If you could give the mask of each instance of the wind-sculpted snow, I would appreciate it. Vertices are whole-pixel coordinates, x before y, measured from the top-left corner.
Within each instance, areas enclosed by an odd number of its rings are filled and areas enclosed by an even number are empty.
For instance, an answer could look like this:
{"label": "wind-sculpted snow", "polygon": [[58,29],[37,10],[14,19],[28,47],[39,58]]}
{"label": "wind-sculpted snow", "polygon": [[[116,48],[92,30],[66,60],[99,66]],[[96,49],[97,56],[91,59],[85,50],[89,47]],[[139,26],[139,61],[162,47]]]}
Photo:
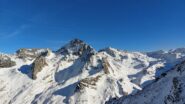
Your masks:
{"label": "wind-sculpted snow", "polygon": [[183,62],[175,66],[172,71],[167,72],[165,76],[163,76],[154,83],[148,86],[137,94],[131,96],[131,95],[117,99],[112,99],[107,102],[107,104],[184,104],[185,102],[185,65],[185,61],[183,61]]}
{"label": "wind-sculpted snow", "polygon": [[[15,62],[14,66],[0,68],[0,104],[93,104],[103,104],[107,101],[115,101],[110,99],[126,98],[132,95],[137,95],[144,90],[144,91],[151,85],[158,83],[162,83],[166,84],[171,80],[164,82],[156,82],[157,79],[162,80],[161,76],[167,75],[165,73],[177,64],[183,61],[185,57],[185,52],[183,48],[169,51],[168,52],[160,51],[143,53],[139,52],[130,52],[116,49],[112,48],[106,48],[96,52],[92,47],[80,40],[74,39],[56,51],[52,51],[48,49],[23,49],[19,50],[16,54],[10,55],[2,55],[4,58],[9,57],[11,61]],[[176,89],[172,91],[174,95],[173,96],[181,96],[177,94],[180,84],[183,80],[178,80],[179,78],[173,80],[174,81]],[[170,101],[172,97],[168,98]],[[164,87],[160,87],[158,89],[162,88]]]}

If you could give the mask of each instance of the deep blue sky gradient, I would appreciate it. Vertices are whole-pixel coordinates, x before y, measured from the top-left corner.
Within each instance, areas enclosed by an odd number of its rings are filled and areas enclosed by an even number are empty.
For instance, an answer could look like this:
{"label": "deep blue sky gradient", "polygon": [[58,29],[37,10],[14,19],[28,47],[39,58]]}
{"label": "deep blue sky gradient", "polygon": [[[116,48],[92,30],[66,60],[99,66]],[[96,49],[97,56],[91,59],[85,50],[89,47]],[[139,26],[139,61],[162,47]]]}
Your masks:
{"label": "deep blue sky gradient", "polygon": [[116,48],[132,51],[149,51],[161,49],[168,49],[180,47],[185,47],[185,0],[0,0],[0,52],[4,52],[13,53],[18,49],[23,47],[28,48],[44,48],[48,47],[55,50],[62,46],[70,40],[74,38],[78,38],[83,40],[98,50],[109,46]]}

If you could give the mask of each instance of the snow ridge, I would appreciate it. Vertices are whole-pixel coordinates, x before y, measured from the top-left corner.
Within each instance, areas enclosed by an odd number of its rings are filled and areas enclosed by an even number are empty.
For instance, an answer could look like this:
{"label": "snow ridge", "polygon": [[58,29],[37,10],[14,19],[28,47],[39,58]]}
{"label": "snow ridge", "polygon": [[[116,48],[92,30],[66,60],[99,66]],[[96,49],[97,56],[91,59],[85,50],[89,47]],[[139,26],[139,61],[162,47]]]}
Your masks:
{"label": "snow ridge", "polygon": [[[99,51],[95,51],[92,47],[81,40],[77,39],[74,39],[67,44],[56,51],[52,51],[49,49],[24,49],[18,50],[16,54],[10,55],[6,55],[6,57],[9,57],[11,61],[16,63],[10,66],[6,67],[0,67],[0,104],[46,104],[92,104],[92,102],[96,104],[103,104],[108,101],[111,103],[124,102],[126,101],[130,103],[130,97],[128,96],[137,96],[141,92],[145,91],[146,87],[150,89],[150,86],[154,84],[155,85],[157,79],[163,80],[162,76],[175,66],[175,65],[184,61],[185,57],[185,48],[181,48],[174,50],[166,51],[160,51],[143,53],[139,52],[129,52],[112,48],[106,48]],[[178,88],[180,83],[182,82],[181,78],[176,78],[173,82],[178,84],[173,86]],[[5,55],[1,55],[0,60],[1,64],[1,59],[5,58]],[[174,93],[178,92],[175,88]],[[119,99],[120,98],[121,100],[112,100],[113,99]],[[126,98],[128,100],[122,100]],[[158,88],[163,88],[162,86]],[[164,83],[168,83],[168,81]],[[171,74],[167,75],[170,76]]]}

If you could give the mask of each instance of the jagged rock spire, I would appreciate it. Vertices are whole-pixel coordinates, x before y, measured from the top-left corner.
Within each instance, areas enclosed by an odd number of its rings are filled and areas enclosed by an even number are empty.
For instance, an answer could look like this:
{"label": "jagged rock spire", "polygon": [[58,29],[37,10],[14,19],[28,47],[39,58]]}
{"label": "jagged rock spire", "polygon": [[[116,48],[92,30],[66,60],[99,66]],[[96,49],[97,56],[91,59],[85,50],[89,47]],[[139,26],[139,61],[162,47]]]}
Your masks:
{"label": "jagged rock spire", "polygon": [[74,39],[72,40],[67,44],[63,47],[58,50],[57,53],[64,54],[71,54],[81,56],[84,54],[94,54],[95,52],[95,51],[92,47],[81,40],[79,39]]}
{"label": "jagged rock spire", "polygon": [[76,38],[76,39],[71,40],[70,43],[72,45],[79,45],[86,44],[81,40]]}

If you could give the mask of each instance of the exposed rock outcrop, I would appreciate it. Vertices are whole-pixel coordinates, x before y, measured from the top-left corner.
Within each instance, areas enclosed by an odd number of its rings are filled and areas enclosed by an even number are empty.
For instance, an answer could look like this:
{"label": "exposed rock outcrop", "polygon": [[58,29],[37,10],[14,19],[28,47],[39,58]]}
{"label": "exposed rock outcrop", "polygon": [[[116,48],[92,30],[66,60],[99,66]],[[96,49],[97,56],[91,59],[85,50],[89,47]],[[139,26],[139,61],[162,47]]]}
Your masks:
{"label": "exposed rock outcrop", "polygon": [[37,57],[33,63],[32,66],[32,78],[35,79],[37,78],[37,73],[41,71],[44,67],[44,66],[48,65],[44,56],[39,56],[41,57]]}
{"label": "exposed rock outcrop", "polygon": [[109,71],[110,65],[107,59],[105,58],[103,58],[102,61],[103,69],[105,73],[105,74],[109,74],[111,72]]}
{"label": "exposed rock outcrop", "polygon": [[173,81],[173,86],[170,94],[167,96],[165,101],[163,101],[167,104],[172,103],[176,103],[180,102],[181,98],[181,96],[180,96],[182,92],[182,84],[178,78],[176,76],[174,79],[173,77],[172,83]]}
{"label": "exposed rock outcrop", "polygon": [[35,49],[31,49],[21,48],[23,49],[19,49],[16,53],[18,57],[24,59],[28,58],[33,59],[41,55],[41,54],[46,52],[48,50],[46,49],[39,49],[33,48]]}
{"label": "exposed rock outcrop", "polygon": [[0,68],[6,68],[11,67],[16,65],[16,63],[10,59],[10,58],[6,56],[0,55]]}
{"label": "exposed rock outcrop", "polygon": [[92,78],[86,78],[81,80],[77,86],[76,90],[81,90],[85,88],[85,87],[95,89],[95,88],[97,81],[102,77],[100,75]]}
{"label": "exposed rock outcrop", "polygon": [[77,39],[73,39],[75,40],[70,41],[70,43],[65,45],[65,46],[61,48],[56,52],[59,54],[68,55],[70,54],[75,55],[81,57],[83,57],[84,60],[90,59],[88,58],[96,53],[94,49],[90,46],[85,43],[81,40]]}

